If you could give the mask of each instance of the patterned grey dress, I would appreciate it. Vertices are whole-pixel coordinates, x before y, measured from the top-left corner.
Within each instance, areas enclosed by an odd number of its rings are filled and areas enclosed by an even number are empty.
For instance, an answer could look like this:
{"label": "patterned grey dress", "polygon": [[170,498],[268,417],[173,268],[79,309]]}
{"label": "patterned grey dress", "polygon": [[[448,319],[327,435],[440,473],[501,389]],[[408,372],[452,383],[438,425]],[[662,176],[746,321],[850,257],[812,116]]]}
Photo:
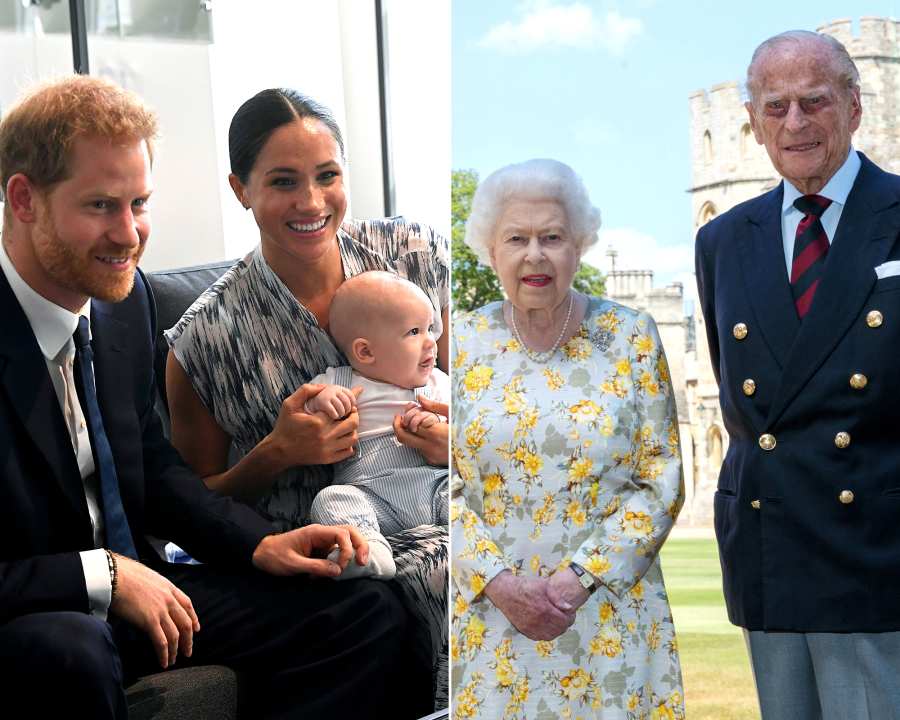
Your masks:
{"label": "patterned grey dress", "polygon": [[[221,428],[231,437],[234,450],[241,457],[254,448],[274,427],[283,400],[329,366],[347,365],[346,360],[312,313],[297,300],[269,266],[258,246],[248,257],[236,263],[187,310],[179,322],[164,335],[196,391]],[[382,220],[345,223],[337,234],[345,279],[369,270],[392,271],[421,287],[439,312],[449,305],[449,264],[447,240],[426,226],[410,223],[399,217]],[[398,570],[397,581],[421,631],[417,651],[435,670],[436,707],[447,706],[447,529],[426,525],[390,538]],[[282,531],[309,524],[309,510],[318,491],[333,481],[330,466],[297,466],[277,476],[269,493],[260,499],[255,507]]]}

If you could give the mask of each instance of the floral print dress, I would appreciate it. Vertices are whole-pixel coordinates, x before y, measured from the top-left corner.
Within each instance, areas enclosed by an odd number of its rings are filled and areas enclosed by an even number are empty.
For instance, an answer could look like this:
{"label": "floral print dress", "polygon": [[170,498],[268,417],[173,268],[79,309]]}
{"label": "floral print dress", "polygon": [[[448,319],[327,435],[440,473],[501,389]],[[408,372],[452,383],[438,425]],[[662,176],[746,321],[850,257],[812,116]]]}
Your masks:
{"label": "floral print dress", "polygon": [[[499,301],[455,318],[453,370],[453,495],[451,507],[453,597],[451,642],[453,718],[677,720],[684,718],[682,680],[672,619],[657,554],[683,504],[683,486],[676,410],[667,364],[653,318],[604,299],[591,298],[580,330],[543,365],[531,361],[506,326]],[[578,611],[574,625],[554,641],[533,641],[518,632],[481,591],[495,575],[506,569],[523,576],[547,576],[575,561],[600,578],[602,585]]]}

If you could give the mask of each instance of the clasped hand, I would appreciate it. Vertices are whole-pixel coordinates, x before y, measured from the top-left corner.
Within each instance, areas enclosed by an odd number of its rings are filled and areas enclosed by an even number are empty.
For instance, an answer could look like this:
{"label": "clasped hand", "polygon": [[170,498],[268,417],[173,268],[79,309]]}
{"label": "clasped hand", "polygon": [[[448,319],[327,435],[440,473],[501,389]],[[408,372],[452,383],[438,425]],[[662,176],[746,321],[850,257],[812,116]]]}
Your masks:
{"label": "clasped hand", "polygon": [[505,570],[490,581],[483,592],[520,633],[533,640],[552,640],[560,636],[574,623],[577,609],[587,600],[589,593],[581,586],[573,572],[566,569],[553,574],[550,578],[516,576]]}

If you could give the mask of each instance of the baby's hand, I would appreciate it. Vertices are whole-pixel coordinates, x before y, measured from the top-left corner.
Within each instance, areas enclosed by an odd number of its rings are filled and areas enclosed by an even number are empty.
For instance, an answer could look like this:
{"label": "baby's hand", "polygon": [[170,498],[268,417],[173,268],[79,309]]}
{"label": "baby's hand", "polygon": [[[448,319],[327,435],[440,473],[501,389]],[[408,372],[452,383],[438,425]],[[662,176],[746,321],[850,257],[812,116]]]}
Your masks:
{"label": "baby's hand", "polygon": [[326,385],[323,390],[307,402],[306,409],[310,412],[322,412],[332,419],[337,420],[347,416],[356,406],[356,398],[362,390],[362,388],[349,389],[338,385]]}
{"label": "baby's hand", "polygon": [[440,422],[440,418],[435,414],[425,410],[415,403],[410,403],[407,408],[402,421],[404,428],[413,433],[417,432],[419,428],[426,429]]}

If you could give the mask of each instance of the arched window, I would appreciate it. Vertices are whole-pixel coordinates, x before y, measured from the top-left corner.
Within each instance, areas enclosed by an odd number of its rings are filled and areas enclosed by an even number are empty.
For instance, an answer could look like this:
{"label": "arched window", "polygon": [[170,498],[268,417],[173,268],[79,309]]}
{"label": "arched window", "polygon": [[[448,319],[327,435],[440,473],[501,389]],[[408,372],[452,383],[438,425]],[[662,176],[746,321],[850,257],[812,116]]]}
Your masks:
{"label": "arched window", "polygon": [[751,127],[749,123],[745,123],[741,128],[740,137],[740,153],[742,159],[749,159],[753,142],[754,140]]}
{"label": "arched window", "polygon": [[704,163],[708,165],[712,163],[713,157],[711,135],[708,129],[704,132],[703,139],[703,149]]}
{"label": "arched window", "polygon": [[697,227],[703,226],[717,215],[717,211],[715,206],[711,201],[707,201],[702,206],[699,213],[697,221]]}
{"label": "arched window", "polygon": [[709,469],[713,472],[717,473],[722,464],[723,458],[723,445],[721,433],[718,427],[713,426],[708,430],[707,442],[709,465]]}

